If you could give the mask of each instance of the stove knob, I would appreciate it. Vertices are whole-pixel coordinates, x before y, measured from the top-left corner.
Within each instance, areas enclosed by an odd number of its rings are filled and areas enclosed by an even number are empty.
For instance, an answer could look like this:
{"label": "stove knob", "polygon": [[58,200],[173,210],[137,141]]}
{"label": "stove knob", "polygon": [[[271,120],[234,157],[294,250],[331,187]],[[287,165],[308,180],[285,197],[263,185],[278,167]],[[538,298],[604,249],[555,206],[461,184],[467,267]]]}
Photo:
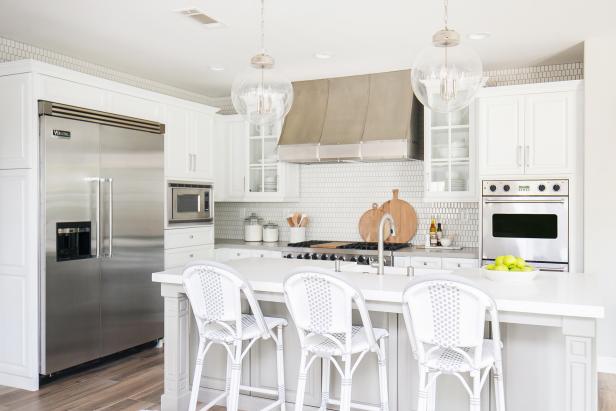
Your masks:
{"label": "stove knob", "polygon": [[495,192],[497,188],[496,185],[490,185],[489,189],[491,190],[489,191]]}
{"label": "stove knob", "polygon": [[363,256],[359,256],[357,259],[357,263],[363,264],[367,262],[365,257]]}
{"label": "stove knob", "polygon": [[312,260],[317,260],[319,258],[317,253],[313,253],[311,256]]}
{"label": "stove knob", "polygon": [[341,261],[345,261],[345,257],[342,255],[338,256],[337,259]]}
{"label": "stove knob", "polygon": [[335,254],[331,254],[329,257],[329,260],[334,261],[337,259]]}
{"label": "stove knob", "polygon": [[359,260],[354,256],[352,256],[349,261],[353,262],[357,262]]}
{"label": "stove knob", "polygon": [[556,192],[558,192],[561,188],[559,184],[555,184],[553,187],[553,190]]}
{"label": "stove knob", "polygon": [[329,257],[325,254],[322,254],[320,259],[323,260],[327,260],[328,258]]}
{"label": "stove knob", "polygon": [[545,192],[546,186],[544,184],[540,184],[538,187],[539,191],[543,192],[544,190]]}
{"label": "stove knob", "polygon": [[303,256],[300,254],[299,253],[296,257],[296,259],[303,259]]}
{"label": "stove knob", "polygon": [[289,259],[292,258],[292,254],[288,254],[284,257]]}
{"label": "stove knob", "polygon": [[508,185],[504,185],[503,188],[505,192],[511,191],[510,190],[510,186]]}
{"label": "stove knob", "polygon": [[305,253],[304,255],[304,259],[310,259],[311,257],[310,253]]}

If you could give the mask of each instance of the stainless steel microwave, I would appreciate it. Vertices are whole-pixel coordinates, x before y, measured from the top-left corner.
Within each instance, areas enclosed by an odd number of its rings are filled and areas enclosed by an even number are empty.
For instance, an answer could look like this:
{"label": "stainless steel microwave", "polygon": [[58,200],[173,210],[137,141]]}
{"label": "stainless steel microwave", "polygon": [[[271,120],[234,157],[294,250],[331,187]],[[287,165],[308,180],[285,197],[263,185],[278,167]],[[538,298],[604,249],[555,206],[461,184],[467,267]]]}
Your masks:
{"label": "stainless steel microwave", "polygon": [[169,181],[167,194],[169,223],[179,223],[194,222],[209,223],[213,222],[213,189],[212,185],[206,184],[200,184],[192,182],[173,181]]}

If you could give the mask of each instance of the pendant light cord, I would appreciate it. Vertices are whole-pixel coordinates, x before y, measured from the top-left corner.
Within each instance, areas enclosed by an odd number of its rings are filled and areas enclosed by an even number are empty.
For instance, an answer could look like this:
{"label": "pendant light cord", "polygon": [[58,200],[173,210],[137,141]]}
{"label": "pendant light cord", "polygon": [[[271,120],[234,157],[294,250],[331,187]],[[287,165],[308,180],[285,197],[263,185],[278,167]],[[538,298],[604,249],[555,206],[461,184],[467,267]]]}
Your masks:
{"label": "pendant light cord", "polygon": [[264,55],[265,53],[265,28],[264,9],[264,5],[265,1],[261,0],[261,18],[260,22],[261,36],[261,51]]}
{"label": "pendant light cord", "polygon": [[448,0],[444,0],[444,22],[445,30],[448,30]]}

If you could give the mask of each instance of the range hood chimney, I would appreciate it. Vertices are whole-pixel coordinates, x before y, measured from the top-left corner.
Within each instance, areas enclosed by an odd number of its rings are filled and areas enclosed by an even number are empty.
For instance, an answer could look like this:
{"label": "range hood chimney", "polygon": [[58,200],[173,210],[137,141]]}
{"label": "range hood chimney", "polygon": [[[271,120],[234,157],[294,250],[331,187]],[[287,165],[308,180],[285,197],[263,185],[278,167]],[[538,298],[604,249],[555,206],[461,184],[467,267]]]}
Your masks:
{"label": "range hood chimney", "polygon": [[303,163],[349,161],[423,160],[423,107],[413,96],[409,70],[391,72],[318,80],[294,82],[294,102],[291,110],[285,119],[278,147],[279,160],[288,162]]}

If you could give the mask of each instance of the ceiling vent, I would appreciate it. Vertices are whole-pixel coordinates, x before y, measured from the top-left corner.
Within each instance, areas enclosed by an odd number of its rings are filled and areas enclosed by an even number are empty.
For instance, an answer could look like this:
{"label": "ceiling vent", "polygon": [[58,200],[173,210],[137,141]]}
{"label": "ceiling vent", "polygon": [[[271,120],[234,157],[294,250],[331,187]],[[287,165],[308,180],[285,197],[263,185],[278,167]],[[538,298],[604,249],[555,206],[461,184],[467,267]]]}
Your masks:
{"label": "ceiling vent", "polygon": [[217,28],[225,26],[220,22],[205,13],[201,9],[191,7],[177,10],[174,11],[193,20],[203,25],[208,28]]}

